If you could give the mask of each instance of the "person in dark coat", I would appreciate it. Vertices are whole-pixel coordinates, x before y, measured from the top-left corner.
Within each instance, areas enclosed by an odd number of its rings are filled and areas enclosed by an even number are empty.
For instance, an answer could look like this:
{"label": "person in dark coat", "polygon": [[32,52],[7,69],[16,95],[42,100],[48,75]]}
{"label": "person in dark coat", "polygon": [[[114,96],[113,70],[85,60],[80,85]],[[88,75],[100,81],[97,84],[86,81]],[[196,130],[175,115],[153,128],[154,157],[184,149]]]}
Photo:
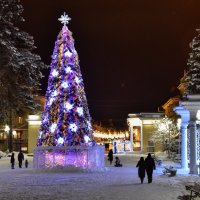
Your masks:
{"label": "person in dark coat", "polygon": [[22,161],[24,160],[24,156],[21,150],[18,155],[19,168],[22,168]]}
{"label": "person in dark coat", "polygon": [[121,161],[120,161],[119,157],[115,157],[116,161],[115,159],[115,167],[122,167]]}
{"label": "person in dark coat", "polygon": [[143,183],[143,181],[145,177],[145,164],[144,157],[141,157],[136,166],[137,168],[138,166],[138,177],[140,178],[141,182],[142,185]]}
{"label": "person in dark coat", "polygon": [[110,162],[110,166],[112,164],[113,158],[113,153],[112,149],[110,149],[108,155],[108,159]]}
{"label": "person in dark coat", "polygon": [[148,179],[148,183],[152,183],[152,179],[153,171],[154,170],[156,169],[154,159],[152,158],[150,152],[145,160],[145,165]]}
{"label": "person in dark coat", "polygon": [[15,161],[14,153],[12,153],[10,161],[11,165],[11,169],[14,169]]}

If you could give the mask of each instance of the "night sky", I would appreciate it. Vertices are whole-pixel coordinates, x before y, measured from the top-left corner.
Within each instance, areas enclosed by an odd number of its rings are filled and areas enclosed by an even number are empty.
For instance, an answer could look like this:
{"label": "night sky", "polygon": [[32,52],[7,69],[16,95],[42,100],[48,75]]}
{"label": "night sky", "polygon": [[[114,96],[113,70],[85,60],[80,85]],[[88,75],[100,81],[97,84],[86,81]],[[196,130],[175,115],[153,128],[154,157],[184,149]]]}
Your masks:
{"label": "night sky", "polygon": [[[159,106],[163,105],[169,98],[176,94],[176,88],[183,73],[187,66],[188,53],[190,52],[189,45],[191,41],[197,34],[195,29],[200,27],[200,0],[194,0],[112,0],[47,0],[33,0],[35,1],[21,0],[24,7],[23,16],[26,20],[21,28],[33,36],[37,47],[36,52],[41,56],[43,61],[49,65],[51,61],[54,45],[57,36],[62,27],[61,23],[57,20],[65,11],[72,19],[67,27],[72,31],[75,42],[75,47],[79,55],[81,71],[83,76],[86,94],[91,115],[94,120],[104,120],[111,119],[125,122],[129,113],[148,112],[156,112]],[[42,82],[43,94],[46,92],[49,69],[43,73],[46,76]]]}

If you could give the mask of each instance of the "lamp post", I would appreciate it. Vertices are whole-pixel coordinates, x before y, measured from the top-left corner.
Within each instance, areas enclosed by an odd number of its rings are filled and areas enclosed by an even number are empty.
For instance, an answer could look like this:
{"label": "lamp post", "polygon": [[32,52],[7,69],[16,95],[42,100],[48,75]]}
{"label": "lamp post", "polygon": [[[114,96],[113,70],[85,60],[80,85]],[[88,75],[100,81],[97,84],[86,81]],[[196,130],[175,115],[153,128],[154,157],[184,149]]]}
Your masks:
{"label": "lamp post", "polygon": [[6,137],[7,143],[6,147],[7,145],[7,151],[9,149],[8,144],[9,137],[8,132],[9,134],[10,129],[8,125],[5,125],[4,131],[6,132],[7,136]]}

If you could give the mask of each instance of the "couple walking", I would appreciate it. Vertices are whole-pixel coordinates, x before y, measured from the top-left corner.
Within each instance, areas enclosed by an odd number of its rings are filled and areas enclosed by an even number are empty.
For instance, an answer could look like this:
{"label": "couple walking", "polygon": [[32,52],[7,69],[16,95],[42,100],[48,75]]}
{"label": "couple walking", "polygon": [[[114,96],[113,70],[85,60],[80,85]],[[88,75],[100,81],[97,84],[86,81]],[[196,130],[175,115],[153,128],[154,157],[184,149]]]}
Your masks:
{"label": "couple walking", "polygon": [[[19,168],[22,168],[22,161],[24,160],[24,156],[21,150],[18,154],[18,156]],[[14,153],[12,153],[10,161],[11,165],[11,169],[14,169],[15,163],[15,157]],[[28,162],[26,159],[25,164],[25,166],[28,166]]]}
{"label": "couple walking", "polygon": [[138,166],[138,175],[141,181],[142,184],[145,177],[145,171],[146,171],[148,179],[148,183],[152,183],[152,179],[153,171],[154,170],[156,169],[154,159],[152,158],[150,152],[145,160],[144,161],[144,157],[141,157],[136,166],[137,168]]}

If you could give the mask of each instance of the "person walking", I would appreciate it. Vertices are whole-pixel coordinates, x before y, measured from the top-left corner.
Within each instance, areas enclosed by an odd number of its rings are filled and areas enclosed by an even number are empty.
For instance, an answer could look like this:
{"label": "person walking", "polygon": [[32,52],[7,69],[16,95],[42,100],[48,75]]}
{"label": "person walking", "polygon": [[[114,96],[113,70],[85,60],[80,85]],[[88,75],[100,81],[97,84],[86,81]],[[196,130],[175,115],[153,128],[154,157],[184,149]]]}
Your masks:
{"label": "person walking", "polygon": [[110,161],[110,165],[112,165],[113,157],[113,153],[112,149],[110,149],[108,155],[108,160]]}
{"label": "person walking", "polygon": [[10,161],[11,165],[11,169],[14,169],[15,161],[14,153],[12,153]]}
{"label": "person walking", "polygon": [[150,152],[145,160],[145,165],[148,179],[148,183],[152,183],[152,179],[153,171],[154,170],[156,169],[154,159],[152,158]]}
{"label": "person walking", "polygon": [[141,157],[136,166],[137,168],[138,166],[138,177],[140,178],[141,182],[142,185],[143,183],[143,181],[145,177],[145,164],[144,157]]}
{"label": "person walking", "polygon": [[22,161],[24,160],[24,156],[21,150],[18,155],[19,168],[22,168]]}

